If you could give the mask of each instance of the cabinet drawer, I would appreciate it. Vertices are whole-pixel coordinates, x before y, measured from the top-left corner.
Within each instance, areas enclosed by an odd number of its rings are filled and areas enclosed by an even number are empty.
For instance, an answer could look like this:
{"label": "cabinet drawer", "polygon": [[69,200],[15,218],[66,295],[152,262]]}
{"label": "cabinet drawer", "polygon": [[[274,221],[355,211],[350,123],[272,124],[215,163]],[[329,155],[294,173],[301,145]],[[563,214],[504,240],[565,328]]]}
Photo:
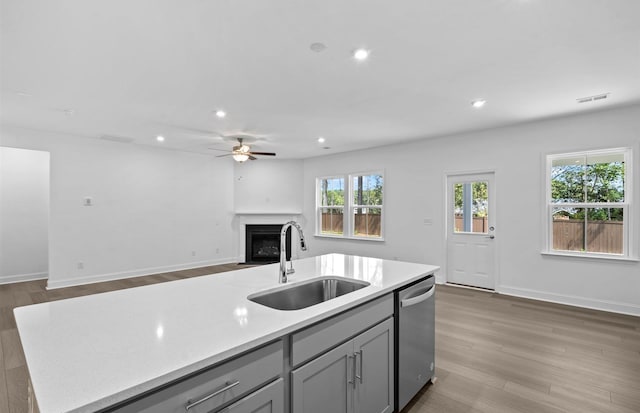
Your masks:
{"label": "cabinet drawer", "polygon": [[284,413],[284,380],[281,378],[274,382],[254,392],[240,400],[225,408],[219,413]]}
{"label": "cabinet drawer", "polygon": [[[283,346],[281,340],[216,366],[210,369],[175,383],[114,410],[120,413],[186,413],[200,413],[209,412],[242,396],[282,374],[283,370]],[[205,401],[196,404],[200,399]]]}
{"label": "cabinet drawer", "polygon": [[384,296],[326,320],[292,335],[292,363],[294,367],[339,344],[349,339],[393,314],[393,294],[388,294]]}

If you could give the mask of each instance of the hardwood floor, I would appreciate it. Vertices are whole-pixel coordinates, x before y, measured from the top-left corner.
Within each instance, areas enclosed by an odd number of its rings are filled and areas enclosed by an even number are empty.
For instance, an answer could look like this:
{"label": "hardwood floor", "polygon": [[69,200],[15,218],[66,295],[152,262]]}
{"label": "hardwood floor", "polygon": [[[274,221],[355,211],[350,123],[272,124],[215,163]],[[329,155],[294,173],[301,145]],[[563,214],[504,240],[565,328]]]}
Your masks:
{"label": "hardwood floor", "polygon": [[448,286],[438,285],[436,291],[436,383],[426,387],[401,413],[447,412],[529,412],[533,413],[552,412],[607,412],[640,413],[640,317],[636,317],[579,308]]}
{"label": "hardwood floor", "polygon": [[[424,388],[402,413],[442,412],[446,413],[505,412],[601,412],[640,413],[640,318],[529,300],[449,286],[438,285],[436,291],[436,382]],[[22,413],[28,411],[28,374],[12,311],[13,307],[233,270],[240,268],[234,264],[222,265],[48,291],[44,280],[4,285],[0,285],[0,413]]]}

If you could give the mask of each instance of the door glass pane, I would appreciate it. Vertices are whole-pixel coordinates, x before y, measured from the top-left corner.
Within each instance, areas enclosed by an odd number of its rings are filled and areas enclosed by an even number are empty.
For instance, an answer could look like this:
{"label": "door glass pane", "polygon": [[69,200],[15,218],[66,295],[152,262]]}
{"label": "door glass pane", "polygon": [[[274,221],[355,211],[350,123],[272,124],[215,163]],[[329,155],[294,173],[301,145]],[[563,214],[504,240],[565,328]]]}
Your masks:
{"label": "door glass pane", "polygon": [[486,234],[488,231],[488,215],[489,211],[488,194],[488,182],[484,181],[476,181],[478,182],[459,183],[455,183],[453,188],[454,198],[454,231],[466,233],[482,233]]}
{"label": "door glass pane", "polygon": [[368,207],[366,208],[353,208],[354,226],[354,236],[375,237],[381,237],[381,208],[374,208]]}
{"label": "door glass pane", "polygon": [[321,208],[320,214],[321,224],[321,234],[328,235],[343,235],[343,208]]}

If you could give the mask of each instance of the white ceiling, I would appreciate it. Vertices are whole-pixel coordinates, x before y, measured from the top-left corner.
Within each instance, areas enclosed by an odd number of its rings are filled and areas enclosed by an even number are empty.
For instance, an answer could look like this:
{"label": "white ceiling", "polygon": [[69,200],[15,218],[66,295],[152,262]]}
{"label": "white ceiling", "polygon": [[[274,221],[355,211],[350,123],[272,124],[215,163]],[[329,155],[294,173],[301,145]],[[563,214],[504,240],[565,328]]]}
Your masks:
{"label": "white ceiling", "polygon": [[[504,125],[640,102],[640,0],[239,0],[1,0],[1,123],[69,133],[95,139],[107,134],[132,139],[136,143],[219,155],[207,147],[231,148],[220,136],[241,132],[257,134],[254,150],[278,152],[278,158],[302,158]],[[358,46],[372,50],[367,62],[356,62],[350,55]],[[610,92],[607,100],[578,104],[577,98]],[[488,100],[484,109],[473,109],[469,103],[478,97]],[[309,49],[314,41],[328,46],[320,54]],[[222,107],[229,115],[219,120],[213,113]],[[155,142],[158,134],[167,137],[164,143]],[[319,136],[326,137],[325,145],[316,143]]]}

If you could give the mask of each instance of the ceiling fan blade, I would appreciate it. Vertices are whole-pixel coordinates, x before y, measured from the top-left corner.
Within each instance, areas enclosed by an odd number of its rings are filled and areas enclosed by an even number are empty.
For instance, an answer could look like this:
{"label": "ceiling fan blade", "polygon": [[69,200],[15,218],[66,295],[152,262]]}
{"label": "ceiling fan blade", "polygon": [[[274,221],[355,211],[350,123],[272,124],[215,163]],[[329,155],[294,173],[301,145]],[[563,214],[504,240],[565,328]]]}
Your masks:
{"label": "ceiling fan blade", "polygon": [[232,153],[227,153],[229,154],[220,155],[215,156],[217,157],[223,157],[230,156],[234,155]]}
{"label": "ceiling fan blade", "polygon": [[276,156],[276,153],[270,152],[261,152],[251,151],[250,154],[255,155],[272,156]]}
{"label": "ceiling fan blade", "polygon": [[256,160],[259,159],[253,156],[249,155],[248,159],[252,160]]}

